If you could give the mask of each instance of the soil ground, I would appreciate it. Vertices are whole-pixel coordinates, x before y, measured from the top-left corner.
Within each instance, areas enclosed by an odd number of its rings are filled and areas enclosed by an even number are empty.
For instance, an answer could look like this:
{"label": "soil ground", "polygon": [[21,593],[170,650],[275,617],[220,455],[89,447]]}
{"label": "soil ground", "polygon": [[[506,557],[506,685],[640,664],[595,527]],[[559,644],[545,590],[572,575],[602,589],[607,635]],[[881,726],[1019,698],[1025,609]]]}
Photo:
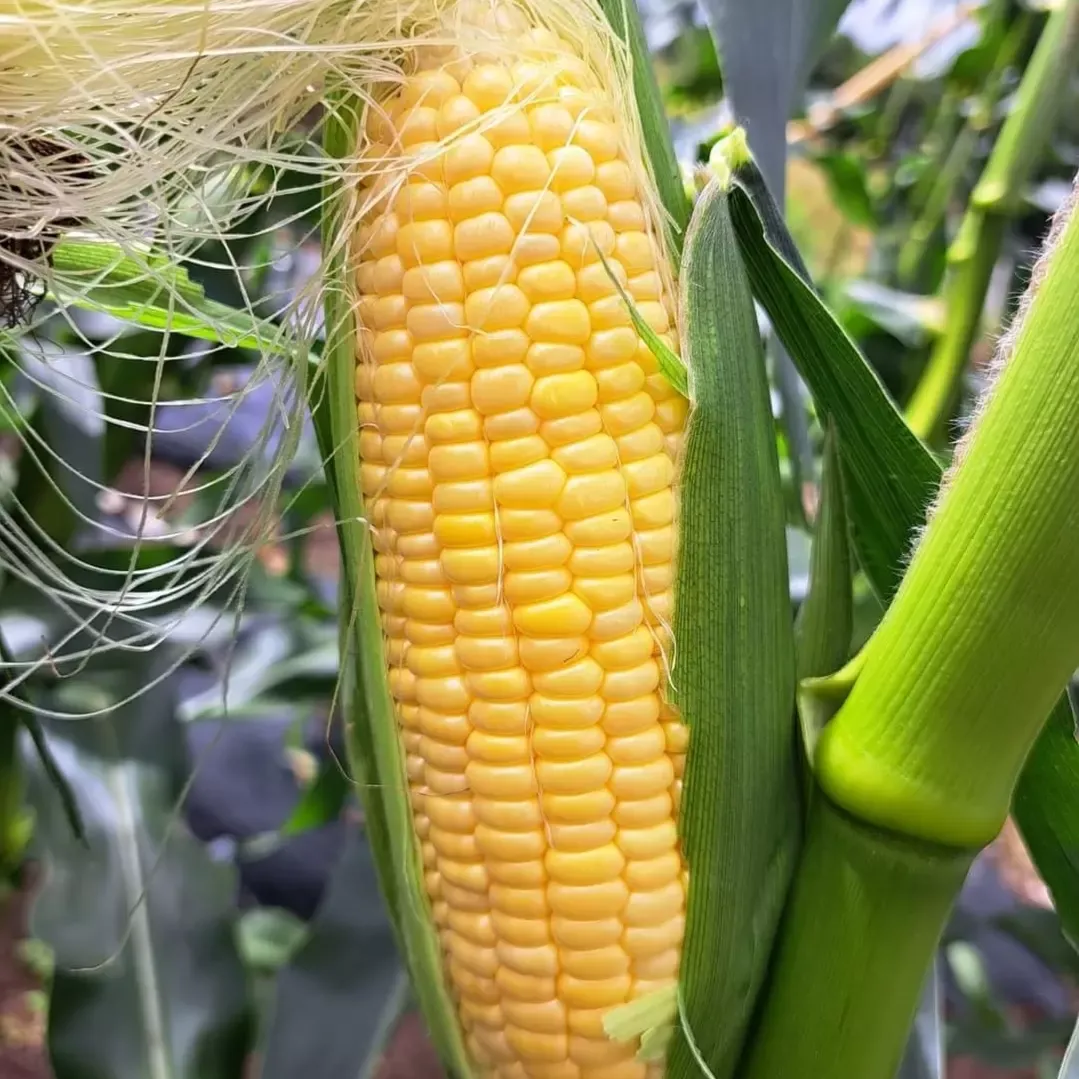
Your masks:
{"label": "soil ground", "polygon": [[0,897],[0,1079],[52,1079],[43,1046],[45,1030],[44,1013],[34,1006],[34,993],[39,987],[35,976],[19,958],[19,945],[26,932],[27,889],[22,887]]}

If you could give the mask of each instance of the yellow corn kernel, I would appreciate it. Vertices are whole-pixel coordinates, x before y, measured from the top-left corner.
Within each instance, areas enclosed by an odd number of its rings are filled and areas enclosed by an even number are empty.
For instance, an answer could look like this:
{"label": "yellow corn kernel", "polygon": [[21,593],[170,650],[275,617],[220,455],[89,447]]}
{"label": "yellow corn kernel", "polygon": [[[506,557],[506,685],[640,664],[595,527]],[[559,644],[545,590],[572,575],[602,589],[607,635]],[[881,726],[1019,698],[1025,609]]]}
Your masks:
{"label": "yellow corn kernel", "polygon": [[606,1011],[676,980],[685,918],[686,875],[675,822],[688,736],[663,698],[673,583],[675,464],[687,411],[633,327],[618,285],[629,292],[645,320],[676,349],[664,256],[612,91],[557,35],[512,16],[501,29],[510,40],[474,58],[444,50],[395,82],[394,95],[369,112],[364,160],[378,161],[379,178],[369,189],[386,191],[357,234],[358,348],[356,383],[362,485],[372,529],[390,691],[395,700],[423,877],[470,1054],[484,1079],[661,1079],[661,1071],[635,1060],[635,1046],[611,1043],[602,1030]]}

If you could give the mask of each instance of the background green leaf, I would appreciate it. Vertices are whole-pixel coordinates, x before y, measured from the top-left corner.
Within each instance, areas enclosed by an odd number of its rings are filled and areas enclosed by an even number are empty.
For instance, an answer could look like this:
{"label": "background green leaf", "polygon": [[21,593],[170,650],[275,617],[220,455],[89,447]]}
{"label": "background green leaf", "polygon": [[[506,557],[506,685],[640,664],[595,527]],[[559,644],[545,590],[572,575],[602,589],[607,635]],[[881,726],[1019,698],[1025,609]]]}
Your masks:
{"label": "background green leaf", "polygon": [[261,1079],[341,1079],[346,1076],[367,1079],[372,1074],[390,1033],[408,998],[408,979],[388,929],[388,920],[380,898],[370,850],[356,830],[352,828],[319,909],[309,928],[305,942],[278,977],[274,1005],[264,1043]]}
{"label": "background green leaf", "polygon": [[[214,864],[205,848],[188,834],[174,813],[185,762],[169,684],[90,720],[48,723],[47,736],[56,760],[75,793],[85,825],[86,845],[74,838],[51,785],[31,762],[30,788],[36,823],[35,848],[42,860],[43,882],[33,908],[32,929],[56,954],[49,1006],[48,1046],[56,1079],[235,1079],[241,1072],[253,1026],[247,979],[236,943],[235,874],[228,866]],[[99,705],[109,705],[109,690],[94,690]],[[124,696],[133,686],[121,681],[112,690]],[[161,668],[138,670],[148,682]]]}

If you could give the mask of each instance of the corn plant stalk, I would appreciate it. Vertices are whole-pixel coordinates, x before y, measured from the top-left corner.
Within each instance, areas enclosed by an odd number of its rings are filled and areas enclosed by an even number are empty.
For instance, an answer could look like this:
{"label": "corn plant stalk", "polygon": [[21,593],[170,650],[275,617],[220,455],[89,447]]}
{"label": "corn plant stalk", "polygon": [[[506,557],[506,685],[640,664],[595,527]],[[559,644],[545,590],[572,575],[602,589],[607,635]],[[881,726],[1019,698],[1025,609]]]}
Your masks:
{"label": "corn plant stalk", "polygon": [[929,440],[939,437],[954,408],[972,347],[977,337],[992,271],[998,259],[1007,221],[1017,212],[1025,187],[1046,148],[1065,98],[1065,86],[1079,56],[1079,0],[1064,0],[1049,17],[1018,91],[1016,102],[1005,123],[948,254],[951,276],[944,289],[949,320],[906,410],[908,422],[917,435]]}
{"label": "corn plant stalk", "polygon": [[1079,218],[1066,211],[1060,215],[1012,335],[1003,348],[1006,364],[950,475],[898,595],[864,655],[864,665],[846,701],[819,740],[815,764],[820,788],[759,1032],[744,1073],[751,1079],[783,1077],[886,1079],[894,1074],[933,949],[972,856],[995,836],[1005,818],[1024,760],[1079,657],[1079,553],[1073,541],[1079,513],[1072,495],[1079,480],[1079,436],[1071,420],[1079,401]]}
{"label": "corn plant stalk", "polygon": [[981,136],[992,121],[995,108],[1003,91],[1005,76],[1015,62],[1030,33],[1032,17],[1029,13],[1021,13],[1009,30],[998,50],[993,65],[971,115],[957,136],[937,145],[941,159],[940,169],[927,169],[926,175],[931,178],[932,184],[917,219],[911,225],[910,234],[900,251],[898,269],[900,282],[909,285],[916,282],[928,245],[944,218],[957,186],[961,182]]}

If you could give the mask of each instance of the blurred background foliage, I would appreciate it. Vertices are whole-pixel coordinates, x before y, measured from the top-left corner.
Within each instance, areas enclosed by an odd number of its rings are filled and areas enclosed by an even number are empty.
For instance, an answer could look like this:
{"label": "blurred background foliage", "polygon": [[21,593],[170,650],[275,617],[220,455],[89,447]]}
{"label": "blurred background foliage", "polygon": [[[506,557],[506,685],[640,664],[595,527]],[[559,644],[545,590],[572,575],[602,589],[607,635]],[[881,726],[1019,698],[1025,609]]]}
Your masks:
{"label": "blurred background foliage", "polygon": [[[245,348],[214,348],[182,332],[132,326],[103,310],[51,314],[47,303],[33,339],[0,331],[0,507],[32,525],[36,551],[16,550],[0,526],[5,563],[62,562],[70,580],[91,591],[136,566],[172,582],[189,574],[199,603],[156,604],[152,576],[140,579],[147,605],[123,617],[86,613],[61,586],[43,595],[13,571],[0,581],[0,635],[9,698],[0,704],[0,855],[9,884],[0,931],[0,1076],[67,1079],[210,1079],[438,1074],[416,1026],[345,773],[337,697],[337,549],[330,503],[309,419],[273,504],[251,501],[221,517],[215,512],[243,469],[258,471],[303,407],[295,388],[270,381],[251,388],[255,357]],[[1040,5],[1009,0],[854,0],[825,46],[784,58],[807,67],[788,128],[787,202],[790,225],[819,287],[900,405],[909,403],[959,304],[948,273],[961,227],[1049,17]],[[940,1076],[942,1054],[955,1078],[1055,1075],[1076,1014],[1077,959],[1012,829],[977,862],[947,935],[904,1075]],[[1050,88],[1056,119],[1008,206],[996,209],[994,239],[959,372],[931,435],[945,457],[1029,273],[1034,250],[1079,164],[1079,95],[1074,47]],[[708,25],[733,33],[724,1],[640,0],[682,163],[705,162],[712,143],[745,113],[735,111]],[[317,191],[277,178],[283,194],[266,204],[227,253],[245,273],[213,268],[229,261],[209,242],[184,269],[211,302],[239,304],[241,288],[268,320],[318,270]],[[776,379],[777,436],[788,484],[791,595],[804,596],[822,434],[809,410]],[[247,575],[198,576],[217,547],[267,518],[274,538],[253,550]],[[866,586],[857,588],[856,645],[869,635],[881,612]],[[766,80],[785,56],[755,53]],[[150,651],[145,641],[165,629],[166,646]]]}

